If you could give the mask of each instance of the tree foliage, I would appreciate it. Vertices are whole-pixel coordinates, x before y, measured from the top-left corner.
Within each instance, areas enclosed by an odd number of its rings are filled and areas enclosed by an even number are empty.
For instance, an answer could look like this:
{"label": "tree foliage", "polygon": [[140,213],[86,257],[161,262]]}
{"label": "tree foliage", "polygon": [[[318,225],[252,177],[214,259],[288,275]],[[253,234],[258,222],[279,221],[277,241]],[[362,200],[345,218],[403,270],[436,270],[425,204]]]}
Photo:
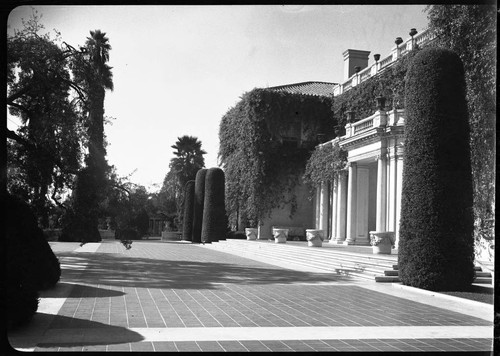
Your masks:
{"label": "tree foliage", "polygon": [[10,115],[19,118],[21,126],[15,131],[7,130],[8,146],[8,190],[31,204],[37,216],[42,218],[42,223],[47,224],[48,194],[56,203],[60,203],[60,196],[64,189],[70,187],[81,163],[82,151],[86,138],[83,125],[85,118],[78,105],[77,85],[73,82],[71,76],[70,55],[67,49],[57,43],[61,40],[58,33],[54,40],[48,33],[42,35],[43,26],[40,22],[40,16],[35,12],[31,18],[23,22],[23,29],[14,31],[14,35],[7,36],[7,105]]}
{"label": "tree foliage", "polygon": [[231,224],[236,225],[238,216],[252,225],[269,214],[273,208],[291,203],[293,215],[293,201],[290,201],[290,193],[300,181],[307,160],[312,150],[317,143],[317,134],[321,133],[332,139],[334,124],[331,113],[331,98],[279,92],[267,89],[255,89],[244,94],[239,102],[225,114],[221,120],[219,131],[219,157],[223,165],[226,179],[226,207]]}
{"label": "tree foliage", "polygon": [[[450,49],[458,54],[464,65],[470,128],[471,128],[471,155],[474,189],[474,214],[476,226],[476,241],[480,237],[479,232],[483,231],[488,220],[494,218],[495,192],[495,156],[496,94],[497,10],[495,5],[433,5],[426,8],[429,20],[429,27],[436,35],[436,44]],[[494,236],[483,236],[492,240]]]}

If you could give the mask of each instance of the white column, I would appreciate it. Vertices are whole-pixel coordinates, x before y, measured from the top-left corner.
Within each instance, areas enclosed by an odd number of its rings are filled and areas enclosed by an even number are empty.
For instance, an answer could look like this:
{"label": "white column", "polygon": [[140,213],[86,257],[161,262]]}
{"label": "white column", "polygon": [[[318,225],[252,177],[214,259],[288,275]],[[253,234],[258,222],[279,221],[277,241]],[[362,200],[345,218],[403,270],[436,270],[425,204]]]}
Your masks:
{"label": "white column", "polygon": [[328,227],[328,183],[326,182],[322,182],[321,184],[320,201],[320,210],[319,225],[319,229],[324,230],[326,234]]}
{"label": "white column", "polygon": [[348,175],[347,210],[346,233],[346,239],[345,244],[353,244],[356,239],[356,230],[357,197],[357,166],[356,162],[350,162],[349,166]]}
{"label": "white column", "polygon": [[368,216],[369,208],[368,210],[369,200],[369,171],[368,167],[363,167],[357,166],[357,186],[356,193],[357,197],[356,202],[356,224],[355,245],[369,245],[368,222]]}
{"label": "white column", "polygon": [[338,177],[335,177],[333,181],[331,183],[332,190],[331,195],[332,202],[331,207],[332,207],[331,212],[331,221],[330,236],[330,241],[334,241],[336,237],[337,227],[337,213],[338,207],[337,203],[338,199]]}
{"label": "white column", "polygon": [[387,196],[386,192],[387,182],[387,173],[386,156],[385,152],[378,157],[377,178],[377,190],[376,223],[376,231],[386,231],[386,208]]}
{"label": "white column", "polygon": [[319,229],[320,223],[320,199],[321,187],[317,187],[319,188],[316,188],[316,193],[314,201],[315,210],[314,219],[314,223],[315,229]]}
{"label": "white column", "polygon": [[346,224],[347,202],[347,175],[344,173],[340,173],[338,177],[337,200],[337,207],[336,230],[336,243],[343,243],[346,238]]}
{"label": "white column", "polygon": [[396,196],[397,168],[398,163],[396,158],[394,152],[391,152],[390,159],[390,165],[389,184],[388,201],[387,199],[388,205],[388,213],[389,211],[387,231],[396,231],[396,201],[397,203]]}
{"label": "white column", "polygon": [[397,158],[396,186],[396,190],[395,194],[396,196],[395,219],[395,230],[396,246],[398,246],[399,240],[399,224],[400,220],[401,202],[402,192],[403,170],[403,157],[402,152],[398,152]]}

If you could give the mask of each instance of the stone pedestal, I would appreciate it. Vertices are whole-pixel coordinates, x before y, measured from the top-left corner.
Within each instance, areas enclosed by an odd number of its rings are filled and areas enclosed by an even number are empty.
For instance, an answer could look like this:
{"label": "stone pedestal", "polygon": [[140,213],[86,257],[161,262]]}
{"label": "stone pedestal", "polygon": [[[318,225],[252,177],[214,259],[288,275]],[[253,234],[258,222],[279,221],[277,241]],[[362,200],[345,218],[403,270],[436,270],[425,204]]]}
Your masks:
{"label": "stone pedestal", "polygon": [[273,235],[275,239],[275,243],[286,243],[286,242],[288,235],[288,229],[273,228]]}
{"label": "stone pedestal", "polygon": [[373,254],[391,254],[391,251],[394,239],[395,234],[391,231],[387,232],[374,231],[370,231],[370,242],[373,248]]}
{"label": "stone pedestal", "polygon": [[306,238],[308,242],[308,246],[313,247],[322,247],[322,244],[324,240],[324,232],[323,230],[315,229],[306,229]]}
{"label": "stone pedestal", "polygon": [[258,235],[258,229],[256,228],[245,228],[245,234],[247,238],[247,240],[256,240]]}

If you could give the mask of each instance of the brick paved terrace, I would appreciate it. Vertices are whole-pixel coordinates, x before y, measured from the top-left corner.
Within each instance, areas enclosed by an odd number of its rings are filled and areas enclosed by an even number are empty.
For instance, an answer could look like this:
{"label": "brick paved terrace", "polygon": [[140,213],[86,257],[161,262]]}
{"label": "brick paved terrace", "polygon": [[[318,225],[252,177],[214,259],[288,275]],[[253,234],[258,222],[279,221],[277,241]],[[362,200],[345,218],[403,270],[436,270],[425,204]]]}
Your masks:
{"label": "brick paved terrace", "polygon": [[382,284],[319,271],[294,269],[244,257],[207,246],[178,242],[134,241],[129,251],[118,241],[105,240],[101,243],[90,243],[80,247],[78,243],[50,242],[62,265],[62,278],[56,288],[43,292],[38,312],[28,326],[9,333],[11,347],[25,351],[302,351],[410,351],[414,352],[451,351],[492,352],[493,305],[402,287],[394,284]]}

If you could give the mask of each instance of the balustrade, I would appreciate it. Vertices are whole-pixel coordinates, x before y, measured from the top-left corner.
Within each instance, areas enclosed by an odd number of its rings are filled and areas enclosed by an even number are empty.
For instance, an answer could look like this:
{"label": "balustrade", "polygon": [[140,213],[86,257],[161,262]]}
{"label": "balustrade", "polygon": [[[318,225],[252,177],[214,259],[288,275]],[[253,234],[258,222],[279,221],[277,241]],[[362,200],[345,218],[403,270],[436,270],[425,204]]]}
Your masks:
{"label": "balustrade", "polygon": [[[433,39],[433,35],[429,30],[425,30],[408,39],[397,47],[393,47],[393,52],[386,57],[371,66],[364,69],[344,82],[337,85],[334,89],[334,96],[339,95],[375,75],[392,64],[399,58],[407,54],[416,45],[420,46]],[[395,50],[399,50],[399,54],[396,56]],[[356,78],[356,84],[352,80]]]}
{"label": "balustrade", "polygon": [[367,129],[369,129],[373,127],[374,120],[372,119],[374,118],[367,118],[369,119],[362,120],[362,121],[355,124],[354,125],[354,134],[356,134]]}

